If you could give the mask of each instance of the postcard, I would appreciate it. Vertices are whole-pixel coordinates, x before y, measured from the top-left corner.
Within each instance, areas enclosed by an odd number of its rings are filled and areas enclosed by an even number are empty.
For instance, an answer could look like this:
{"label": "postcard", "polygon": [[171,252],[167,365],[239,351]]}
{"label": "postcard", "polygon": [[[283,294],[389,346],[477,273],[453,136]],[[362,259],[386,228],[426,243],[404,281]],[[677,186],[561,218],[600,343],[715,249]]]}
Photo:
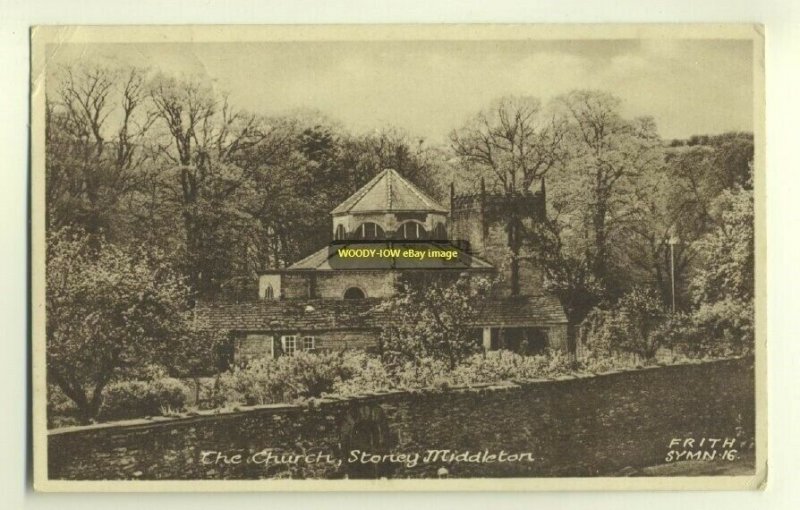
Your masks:
{"label": "postcard", "polygon": [[32,29],[31,124],[31,233],[34,475],[37,491],[711,490],[763,488],[766,480],[764,33],[759,25],[356,25],[352,26],[150,26],[36,27]]}

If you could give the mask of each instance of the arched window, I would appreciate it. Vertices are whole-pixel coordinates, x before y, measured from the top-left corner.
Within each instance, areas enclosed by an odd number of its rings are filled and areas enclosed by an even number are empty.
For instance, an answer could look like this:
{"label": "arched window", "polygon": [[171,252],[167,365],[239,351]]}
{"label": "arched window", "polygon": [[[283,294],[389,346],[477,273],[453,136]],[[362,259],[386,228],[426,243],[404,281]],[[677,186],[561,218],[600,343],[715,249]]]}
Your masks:
{"label": "arched window", "polygon": [[340,224],[341,225],[337,225],[334,236],[335,241],[336,240],[344,240],[346,236],[346,232],[344,226]]}
{"label": "arched window", "polygon": [[354,231],[354,239],[361,239],[370,240],[377,239],[385,239],[385,234],[383,228],[378,225],[378,224],[370,222],[364,222]]}
{"label": "arched window", "polygon": [[447,232],[444,223],[439,222],[441,223],[437,223],[433,231],[432,238],[436,240],[447,240]]}
{"label": "arched window", "polygon": [[397,237],[401,239],[414,240],[427,238],[427,232],[422,224],[413,221],[409,221],[400,225],[397,231]]}
{"label": "arched window", "polygon": [[345,290],[343,298],[346,300],[350,300],[365,299],[365,295],[364,291],[357,287],[351,287]]}
{"label": "arched window", "polygon": [[273,300],[274,298],[274,291],[272,285],[268,285],[265,291],[265,299],[268,300]]}

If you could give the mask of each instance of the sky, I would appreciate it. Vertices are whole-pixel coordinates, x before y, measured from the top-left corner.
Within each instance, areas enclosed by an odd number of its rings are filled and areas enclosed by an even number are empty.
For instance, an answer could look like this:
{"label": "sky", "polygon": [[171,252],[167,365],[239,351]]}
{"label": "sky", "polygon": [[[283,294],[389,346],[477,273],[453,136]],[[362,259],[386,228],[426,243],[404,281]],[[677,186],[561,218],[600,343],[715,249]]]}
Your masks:
{"label": "sky", "polygon": [[414,137],[422,137],[434,144],[445,142],[450,131],[460,126],[495,99],[505,95],[531,95],[545,102],[572,89],[602,89],[621,97],[624,116],[652,115],[663,138],[685,138],[691,135],[753,130],[753,65],[751,41],[725,40],[635,40],[493,41],[373,41],[226,43],[64,44],[49,49],[48,70],[82,61],[144,66],[180,76],[210,79],[217,89],[228,93],[233,105],[266,116],[300,110],[318,111],[356,134],[391,126],[400,127]]}

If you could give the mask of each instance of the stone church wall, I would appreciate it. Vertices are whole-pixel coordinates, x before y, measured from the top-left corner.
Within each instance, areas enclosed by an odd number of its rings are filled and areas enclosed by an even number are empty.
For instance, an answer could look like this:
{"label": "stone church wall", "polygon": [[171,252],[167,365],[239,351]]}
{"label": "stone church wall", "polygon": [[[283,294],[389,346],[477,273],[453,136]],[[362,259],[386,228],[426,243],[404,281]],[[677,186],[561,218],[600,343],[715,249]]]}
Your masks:
{"label": "stone church wall", "polygon": [[367,298],[382,298],[391,296],[394,292],[395,276],[391,271],[376,272],[347,271],[343,270],[329,273],[322,273],[317,276],[316,290],[318,298],[327,299],[342,299],[346,288],[357,287],[364,291]]}

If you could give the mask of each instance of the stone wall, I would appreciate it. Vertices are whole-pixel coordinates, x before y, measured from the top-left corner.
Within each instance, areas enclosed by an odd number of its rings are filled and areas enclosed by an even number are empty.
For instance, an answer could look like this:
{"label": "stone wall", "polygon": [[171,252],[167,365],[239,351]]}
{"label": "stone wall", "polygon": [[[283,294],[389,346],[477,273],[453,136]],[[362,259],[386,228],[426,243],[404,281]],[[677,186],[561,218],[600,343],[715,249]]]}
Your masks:
{"label": "stone wall", "polygon": [[394,295],[396,275],[393,271],[360,271],[348,270],[346,271],[339,271],[321,272],[317,278],[316,289],[317,297],[324,299],[342,299],[345,291],[351,287],[357,287],[364,291],[367,298],[383,298]]}
{"label": "stone wall", "polygon": [[[589,377],[567,377],[557,380],[521,382],[502,386],[414,392],[398,392],[340,400],[325,400],[302,406],[263,406],[226,413],[153,421],[142,420],[51,431],[48,446],[50,479],[253,479],[279,477],[308,478],[376,477],[434,477],[442,466],[453,477],[503,477],[614,476],[634,468],[664,463],[672,438],[736,438],[735,450],[745,451],[754,429],[754,384],[752,358],[607,373]],[[447,449],[472,455],[528,454],[533,461],[516,462],[389,462],[374,464],[349,461],[352,450],[426,455],[431,449]],[[282,454],[309,454],[308,460],[294,463],[273,462]],[[752,463],[751,454],[739,462]]]}
{"label": "stone wall", "polygon": [[303,274],[296,274],[286,273],[281,276],[281,293],[283,298],[290,299],[305,299],[309,298],[309,280],[307,275]]}
{"label": "stone wall", "polygon": [[[297,336],[298,350],[300,350],[302,338],[307,336],[314,337],[315,351],[339,351],[349,349],[374,350],[377,346],[380,330],[345,330],[341,331],[315,331],[311,332],[295,331],[288,331],[283,334]],[[257,333],[251,333],[235,338],[234,343],[234,359],[236,363],[261,358],[274,358],[279,352],[281,334]]]}

